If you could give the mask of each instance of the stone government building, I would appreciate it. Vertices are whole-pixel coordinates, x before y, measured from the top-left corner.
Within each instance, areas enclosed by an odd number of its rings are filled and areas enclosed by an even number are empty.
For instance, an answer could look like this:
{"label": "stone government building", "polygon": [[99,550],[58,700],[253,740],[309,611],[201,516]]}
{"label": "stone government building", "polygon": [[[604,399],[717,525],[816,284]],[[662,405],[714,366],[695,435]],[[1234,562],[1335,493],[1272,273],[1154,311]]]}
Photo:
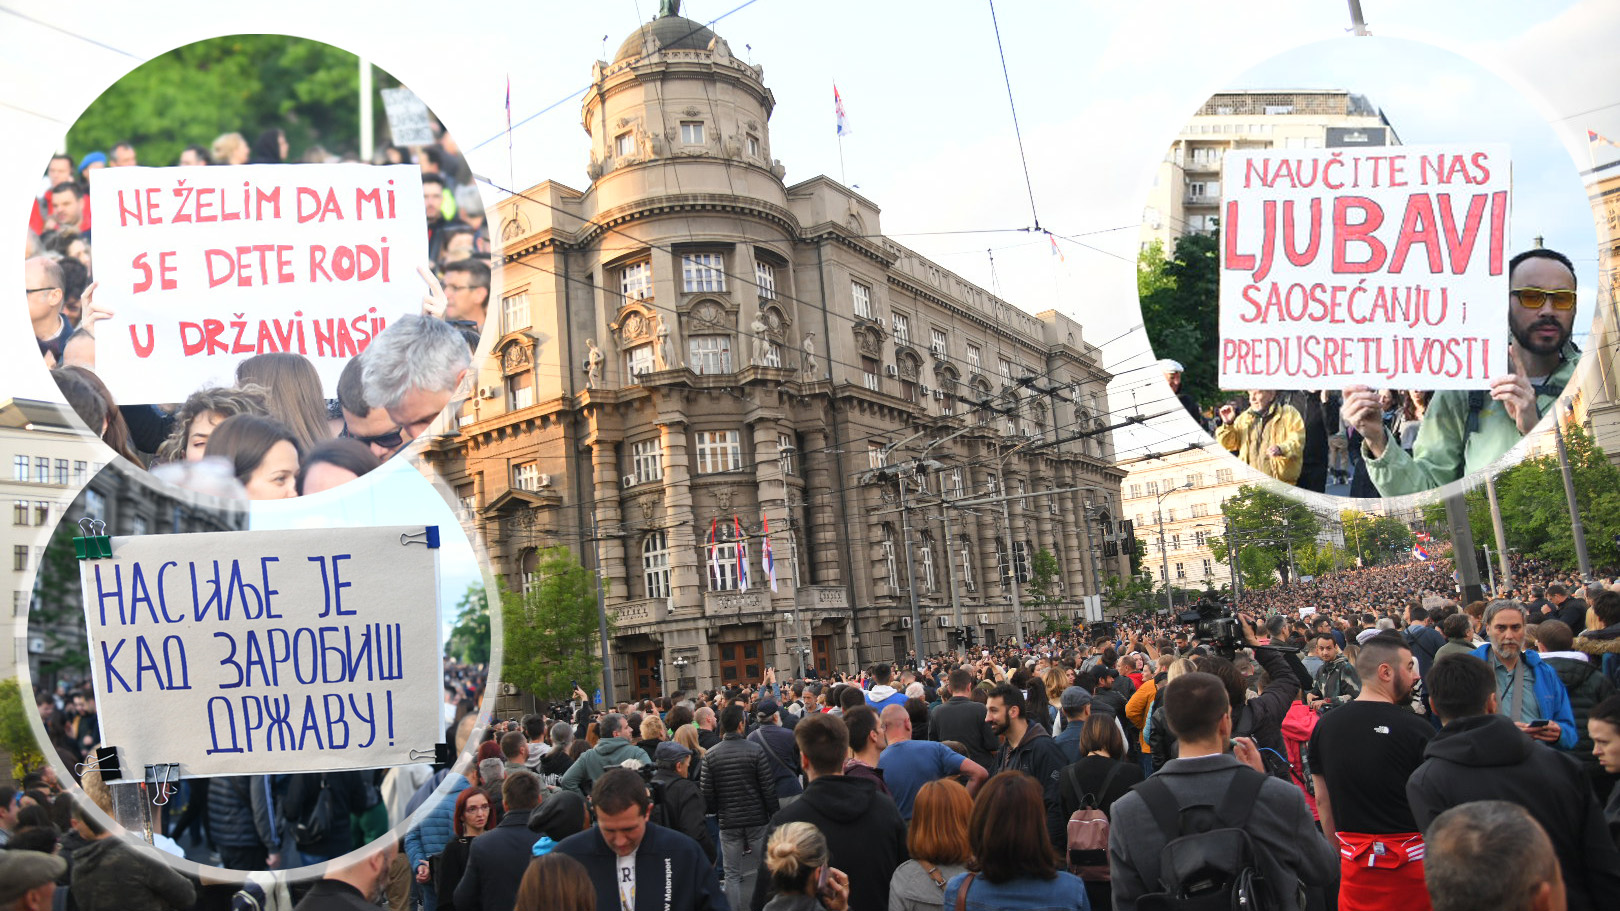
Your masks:
{"label": "stone government building", "polygon": [[[587,190],[547,181],[500,206],[504,292],[488,319],[498,337],[453,431],[434,438],[423,453],[461,500],[464,516],[483,534],[495,572],[517,591],[532,582],[540,547],[564,544],[607,577],[616,698],[757,679],[766,666],[813,665],[821,673],[958,645],[969,628],[980,642],[1014,632],[1008,573],[1027,581],[1036,551],[1056,554],[1063,620],[1108,577],[1129,572],[1117,542],[1122,469],[1114,467],[1102,357],[1074,321],[1052,309],[1030,316],[882,235],[878,206],[824,175],[787,186],[766,127],[775,102],[760,68],[733,56],[725,40],[697,22],[666,14],[629,36],[610,63],[596,62],[581,114],[590,142]],[[997,502],[969,511],[950,504],[1003,492],[1032,495],[1010,501],[1010,543]],[[898,482],[873,467],[907,465],[920,456],[940,466]],[[772,592],[762,560],[766,523],[778,584]],[[914,574],[921,629],[914,628],[908,583]],[[914,556],[908,568],[902,529],[908,523]],[[1040,617],[1025,603],[1025,627],[1034,631]],[[910,509],[901,516],[899,482]]]}

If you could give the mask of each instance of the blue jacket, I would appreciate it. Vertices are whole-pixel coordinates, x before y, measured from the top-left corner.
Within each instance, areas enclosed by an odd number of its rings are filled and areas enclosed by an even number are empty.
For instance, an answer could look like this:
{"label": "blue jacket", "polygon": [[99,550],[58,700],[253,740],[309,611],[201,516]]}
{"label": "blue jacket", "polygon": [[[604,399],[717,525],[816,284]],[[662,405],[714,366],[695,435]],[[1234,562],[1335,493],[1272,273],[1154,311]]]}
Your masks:
{"label": "blue jacket", "polygon": [[[1082,881],[1068,872],[1060,871],[1053,880],[1026,877],[994,884],[977,876],[968,888],[965,907],[970,911],[1090,911],[1088,896]],[[946,885],[942,896],[943,908],[956,908],[957,893],[968,876],[964,873],[953,877]]]}
{"label": "blue jacket", "polygon": [[[1523,651],[1522,656],[1534,673],[1534,691],[1541,710],[1541,716],[1557,723],[1560,728],[1560,735],[1556,745],[1561,750],[1572,750],[1576,744],[1579,734],[1568,692],[1554,668],[1545,664],[1535,651]],[[1491,646],[1487,643],[1474,650],[1473,654],[1489,664],[1491,660],[1490,652]]]}
{"label": "blue jacket", "polygon": [[[456,773],[450,773],[446,776],[452,783],[436,805],[431,803],[431,798],[425,802],[429,807],[425,812],[418,812],[414,817],[405,837],[405,848],[413,870],[430,856],[443,850],[453,837],[452,818],[457,797],[470,784],[466,778]],[[435,782],[430,781],[422,787],[428,788],[437,786]]]}

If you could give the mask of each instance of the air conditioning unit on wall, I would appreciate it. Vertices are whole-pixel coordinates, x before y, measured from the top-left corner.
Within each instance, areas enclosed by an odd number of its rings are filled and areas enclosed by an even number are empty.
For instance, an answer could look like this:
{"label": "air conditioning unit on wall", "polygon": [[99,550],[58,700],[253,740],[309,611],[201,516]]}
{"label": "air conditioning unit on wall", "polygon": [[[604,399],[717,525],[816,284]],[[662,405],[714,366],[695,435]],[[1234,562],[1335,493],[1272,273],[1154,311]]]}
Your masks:
{"label": "air conditioning unit on wall", "polygon": [[912,629],[912,619],[908,617],[901,618],[900,627],[903,629]]}
{"label": "air conditioning unit on wall", "polygon": [[896,377],[898,374],[897,365],[886,365],[885,369],[888,377]]}
{"label": "air conditioning unit on wall", "polygon": [[978,621],[980,625],[989,625],[991,621],[989,614],[982,613],[978,615]]}

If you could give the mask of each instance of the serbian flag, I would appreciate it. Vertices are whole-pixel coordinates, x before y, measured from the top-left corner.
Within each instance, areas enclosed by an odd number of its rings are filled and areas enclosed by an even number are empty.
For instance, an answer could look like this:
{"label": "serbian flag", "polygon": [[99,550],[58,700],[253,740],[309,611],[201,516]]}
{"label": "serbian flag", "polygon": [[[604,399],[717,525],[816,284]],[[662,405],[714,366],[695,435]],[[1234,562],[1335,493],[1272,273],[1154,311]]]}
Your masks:
{"label": "serbian flag", "polygon": [[842,100],[835,83],[834,88],[835,109],[837,130],[837,135],[841,138],[852,133]]}
{"label": "serbian flag", "polygon": [[762,514],[763,530],[762,561],[771,591],[776,593],[778,586],[774,566],[774,561],[768,524],[768,516]]}
{"label": "serbian flag", "polygon": [[511,108],[511,92],[510,77],[508,73],[506,80],[505,110],[507,122],[507,130],[509,137],[512,129]]}
{"label": "serbian flag", "polygon": [[1426,532],[1419,531],[1414,533],[1414,537],[1420,542],[1427,543],[1432,540],[1432,536]]}
{"label": "serbian flag", "polygon": [[1055,236],[1050,232],[1046,232],[1050,242],[1050,247],[1052,254],[1058,257],[1061,262],[1067,262],[1058,244]]}
{"label": "serbian flag", "polygon": [[1614,147],[1620,148],[1620,144],[1608,139],[1593,131],[1589,130],[1587,131],[1589,143],[1592,144],[1602,143]]}
{"label": "serbian flag", "polygon": [[1412,554],[1414,558],[1420,561],[1426,561],[1430,559],[1428,552],[1423,548],[1421,544],[1414,544],[1412,550]]}
{"label": "serbian flag", "polygon": [[711,520],[711,534],[709,540],[711,583],[711,590],[719,588],[722,577],[722,571],[718,551],[718,521],[717,518]]}
{"label": "serbian flag", "polygon": [[739,518],[734,515],[734,527],[737,544],[737,576],[739,589],[746,590],[750,587],[748,575],[748,554],[745,536],[741,527]]}

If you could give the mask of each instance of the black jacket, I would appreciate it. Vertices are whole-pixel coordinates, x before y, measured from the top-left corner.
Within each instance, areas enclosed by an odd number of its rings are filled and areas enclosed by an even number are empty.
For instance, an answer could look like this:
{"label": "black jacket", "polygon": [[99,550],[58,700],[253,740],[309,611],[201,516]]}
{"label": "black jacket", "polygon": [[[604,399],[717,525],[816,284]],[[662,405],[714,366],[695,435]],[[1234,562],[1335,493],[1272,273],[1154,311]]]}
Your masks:
{"label": "black jacket", "polygon": [[1564,657],[1543,655],[1543,662],[1555,669],[1568,692],[1578,731],[1576,744],[1570,754],[1589,767],[1599,764],[1592,753],[1593,745],[1588,729],[1588,721],[1592,708],[1616,692],[1615,687],[1603,674],[1597,662],[1584,660],[1584,656]]}
{"label": "black jacket", "polygon": [[986,721],[986,706],[965,696],[953,696],[932,711],[928,731],[929,739],[937,742],[954,741],[962,743],[968,751],[968,757],[988,770],[999,745],[998,739]]}
{"label": "black jacket", "polygon": [[269,853],[277,853],[282,849],[271,819],[273,808],[264,776],[230,776],[208,780],[207,822],[215,845],[242,848],[262,847]]}
{"label": "black jacket", "polygon": [[705,754],[701,788],[703,798],[708,810],[717,815],[720,829],[746,828],[766,825],[779,807],[771,761],[761,745],[748,741],[741,734],[727,733],[721,743]]}
{"label": "black jacket", "polygon": [[1034,778],[1042,786],[1047,815],[1047,831],[1054,845],[1066,845],[1066,818],[1061,815],[1058,781],[1061,771],[1068,763],[1060,748],[1042,725],[1032,722],[1027,725],[1025,734],[1017,745],[1004,744],[995,758],[994,772],[1013,770],[1022,771]]}
{"label": "black jacket", "polygon": [[321,879],[314,882],[302,900],[295,905],[294,911],[371,911],[378,906],[370,901],[355,888],[347,883],[336,880]]}
{"label": "black jacket", "polygon": [[717,856],[717,850],[705,820],[705,804],[697,783],[669,769],[660,768],[653,776],[654,791],[658,794],[659,808],[654,810],[653,822],[679,832],[697,841],[712,862]]}
{"label": "black jacket", "polygon": [[1281,732],[1282,721],[1300,691],[1300,682],[1293,667],[1299,659],[1291,663],[1283,653],[1271,648],[1259,648],[1254,650],[1256,658],[1269,676],[1270,681],[1259,695],[1248,699],[1240,709],[1234,712],[1234,736],[1251,736],[1259,747],[1273,749],[1280,755],[1287,755]]}
{"label": "black jacket", "polygon": [[[695,842],[680,833],[649,823],[635,855],[636,877],[635,911],[729,911],[715,869]],[[617,857],[601,836],[598,828],[594,826],[561,841],[554,850],[573,857],[584,866],[597,893],[599,908],[619,909],[620,903],[617,881]],[[500,911],[510,911],[510,904]]]}
{"label": "black jacket", "polygon": [[[771,831],[789,822],[802,821],[814,824],[825,836],[830,849],[830,865],[848,875],[850,884],[849,911],[888,911],[889,887],[895,869],[909,858],[906,846],[906,825],[892,799],[878,792],[872,781],[834,774],[813,779],[799,799],[776,813],[770,822]],[[751,911],[760,911],[770,897],[771,877],[763,867],[764,853],[759,851],[761,867],[750,906]]]}
{"label": "black jacket", "polygon": [[1509,718],[1495,714],[1454,720],[1437,733],[1425,749],[1425,761],[1411,774],[1405,790],[1416,821],[1425,832],[1438,814],[1454,806],[1477,800],[1506,800],[1521,805],[1540,823],[1550,838],[1561,865],[1571,911],[1604,907],[1620,893],[1620,854],[1609,835],[1603,813],[1576,761],[1563,752],[1536,742],[1518,730]]}
{"label": "black jacket", "polygon": [[436,858],[433,869],[434,877],[434,887],[440,911],[456,911],[454,896],[455,889],[463,878],[467,867],[473,836],[459,836],[451,839]]}
{"label": "black jacket", "polygon": [[292,830],[296,838],[298,822],[311,814],[320,799],[323,779],[330,794],[331,808],[327,830],[323,837],[312,843],[298,841],[297,846],[301,851],[325,857],[336,857],[347,853],[356,846],[350,822],[351,815],[358,814],[373,805],[376,791],[368,788],[367,773],[356,771],[299,774],[291,777],[284,804],[286,823]]}
{"label": "black jacket", "polygon": [[519,884],[531,858],[531,848],[542,834],[527,827],[530,811],[525,809],[507,814],[498,825],[474,839],[470,847],[466,869],[453,894],[457,911],[509,911],[514,907]]}

